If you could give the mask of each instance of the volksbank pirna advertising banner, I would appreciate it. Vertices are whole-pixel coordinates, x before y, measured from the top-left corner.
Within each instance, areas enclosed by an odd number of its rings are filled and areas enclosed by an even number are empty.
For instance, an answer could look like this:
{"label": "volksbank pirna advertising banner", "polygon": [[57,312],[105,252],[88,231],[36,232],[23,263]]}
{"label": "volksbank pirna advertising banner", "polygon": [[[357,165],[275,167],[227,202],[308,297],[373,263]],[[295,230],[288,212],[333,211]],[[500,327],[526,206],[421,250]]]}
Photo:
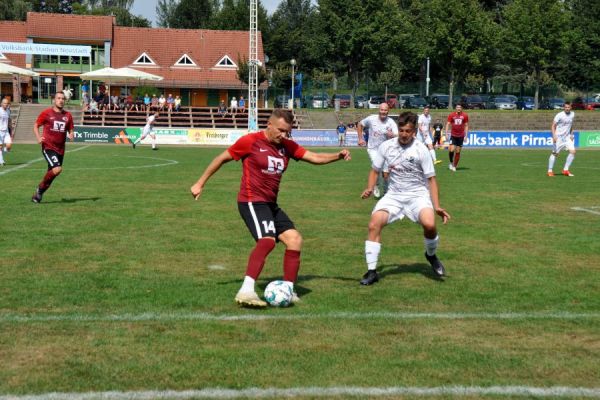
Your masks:
{"label": "volksbank pirna advertising banner", "polygon": [[[481,147],[490,148],[499,147],[508,148],[512,147],[521,148],[548,148],[552,146],[552,137],[550,131],[472,131],[463,145],[466,147]],[[246,130],[227,129],[169,128],[155,128],[154,132],[158,144],[187,144],[229,146],[242,136],[246,134]],[[130,144],[140,136],[142,128],[138,127],[129,128],[75,126],[75,142],[99,143]],[[336,129],[329,130],[293,130],[292,139],[302,146],[313,147],[339,147],[339,138]],[[600,147],[600,131],[584,131],[575,133],[575,147]],[[346,142],[345,146],[354,147],[358,145],[358,137],[355,130],[349,130],[346,134]],[[149,136],[141,144],[150,143]]]}

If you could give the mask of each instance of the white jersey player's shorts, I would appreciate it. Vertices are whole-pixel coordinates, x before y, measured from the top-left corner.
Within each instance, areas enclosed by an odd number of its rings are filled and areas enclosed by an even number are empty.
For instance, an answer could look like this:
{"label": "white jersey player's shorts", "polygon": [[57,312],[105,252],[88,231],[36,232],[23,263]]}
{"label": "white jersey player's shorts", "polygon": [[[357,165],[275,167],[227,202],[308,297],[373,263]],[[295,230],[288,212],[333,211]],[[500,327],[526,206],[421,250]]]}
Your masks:
{"label": "white jersey player's shorts", "polygon": [[417,139],[426,145],[432,145],[432,143],[433,143],[430,135],[428,134],[424,134],[420,132],[417,132],[416,137]]}
{"label": "white jersey player's shorts", "polygon": [[388,211],[389,215],[387,223],[390,224],[407,216],[413,222],[418,223],[421,210],[428,208],[434,209],[430,197],[428,193],[420,196],[400,194],[401,193],[387,192],[377,203],[373,209],[372,213],[382,210]]}
{"label": "white jersey player's shorts", "polygon": [[12,139],[9,132],[7,131],[0,131],[0,145],[10,144],[12,143]]}
{"label": "white jersey player's shorts", "polygon": [[575,149],[574,142],[571,138],[570,136],[562,136],[564,137],[559,136],[557,139],[556,143],[553,144],[553,148],[552,152],[556,154],[560,152],[564,149],[568,150],[569,151],[574,151]]}
{"label": "white jersey player's shorts", "polygon": [[[376,154],[378,150],[376,149],[367,149],[367,151],[371,161],[371,165],[373,165],[373,162],[375,155]],[[389,169],[387,161],[385,161],[382,170],[382,172],[387,173],[389,172]]]}

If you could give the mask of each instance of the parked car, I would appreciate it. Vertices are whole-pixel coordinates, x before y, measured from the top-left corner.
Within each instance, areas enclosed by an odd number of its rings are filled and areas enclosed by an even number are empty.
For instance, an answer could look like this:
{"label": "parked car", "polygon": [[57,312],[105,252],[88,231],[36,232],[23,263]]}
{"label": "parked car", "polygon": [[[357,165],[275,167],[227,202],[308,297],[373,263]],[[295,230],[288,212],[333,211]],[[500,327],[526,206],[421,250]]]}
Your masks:
{"label": "parked car", "polygon": [[355,108],[368,108],[368,97],[365,95],[356,95],[354,99],[354,104]]}
{"label": "parked car", "polygon": [[430,100],[431,106],[432,108],[439,109],[447,109],[449,104],[449,95],[443,94],[434,94],[430,96],[431,102]]}
{"label": "parked car", "polygon": [[469,109],[485,109],[485,105],[483,99],[478,95],[469,95],[464,97],[462,102],[464,108]]}
{"label": "parked car", "polygon": [[378,109],[380,104],[385,103],[385,97],[383,96],[371,96],[369,99],[368,104],[368,108],[371,109]]}
{"label": "parked car", "polygon": [[533,110],[535,107],[535,100],[533,97],[525,96],[520,98],[519,98],[516,103],[516,108],[520,110]]}
{"label": "parked car", "polygon": [[585,110],[587,106],[585,99],[584,99],[581,97],[577,97],[571,102],[571,106],[572,110]]}
{"label": "parked car", "polygon": [[543,99],[541,103],[540,104],[540,109],[551,110],[560,110],[564,108],[565,99],[561,98],[546,98],[548,99]]}
{"label": "parked car", "polygon": [[336,99],[340,99],[340,108],[349,108],[351,105],[351,95],[349,94],[334,94],[332,98],[332,102],[335,107],[335,103]]}
{"label": "parked car", "polygon": [[586,109],[589,110],[600,110],[600,98],[599,98],[595,96],[593,97],[588,97],[586,100]]}
{"label": "parked car", "polygon": [[423,97],[417,96],[413,97],[409,97],[405,100],[404,107],[404,108],[411,109],[423,109],[427,104],[427,102]]}
{"label": "parked car", "polygon": [[310,103],[312,108],[323,109],[328,108],[330,103],[329,95],[325,94],[321,94],[323,95],[316,95],[312,96],[311,103]]}
{"label": "parked car", "polygon": [[289,100],[291,100],[290,96],[286,95],[279,95],[275,97],[274,107],[277,108],[288,108]]}
{"label": "parked car", "polygon": [[493,100],[494,96],[487,94],[482,94],[484,95],[480,95],[485,107],[485,109],[496,109],[495,104]]}
{"label": "parked car", "polygon": [[407,98],[418,96],[418,94],[399,94],[398,97],[398,107],[401,108],[405,108],[405,103]]}
{"label": "parked car", "polygon": [[495,96],[494,99],[495,108],[501,110],[515,110],[517,107],[515,102],[513,102],[511,98],[503,96]]}

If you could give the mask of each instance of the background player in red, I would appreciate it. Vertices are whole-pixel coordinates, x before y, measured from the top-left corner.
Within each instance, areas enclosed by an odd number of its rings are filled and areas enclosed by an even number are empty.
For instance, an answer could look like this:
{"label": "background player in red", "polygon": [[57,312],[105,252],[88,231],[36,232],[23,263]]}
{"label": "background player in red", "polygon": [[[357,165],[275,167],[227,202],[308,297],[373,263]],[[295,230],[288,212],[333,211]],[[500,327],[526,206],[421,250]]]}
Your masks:
{"label": "background player in red", "polygon": [[[243,284],[235,298],[238,304],[245,307],[264,307],[268,304],[259,298],[254,289],[254,285],[260,274],[267,256],[274,249],[277,240],[283,242],[286,247],[283,264],[284,275],[283,280],[289,283],[292,289],[297,277],[300,264],[300,255],[302,244],[302,237],[290,219],[277,204],[277,196],[282,175],[286,169],[290,159],[301,160],[314,164],[325,164],[340,160],[350,160],[350,152],[344,149],[336,153],[315,153],[307,150],[288,138],[292,129],[293,115],[289,110],[275,109],[269,119],[266,130],[248,134],[242,137],[234,144],[218,156],[209,164],[200,178],[191,188],[192,197],[198,200],[207,181],[224,164],[232,160],[242,160],[243,169],[238,199],[238,209],[257,244],[250,254]],[[293,303],[300,300],[294,291]]]}
{"label": "background player in red", "polygon": [[450,113],[448,117],[445,132],[447,137],[449,128],[451,127],[451,133],[449,147],[449,157],[450,161],[449,168],[452,171],[456,171],[460,158],[462,146],[464,141],[467,137],[469,129],[468,123],[469,119],[467,114],[462,111],[462,104],[457,104],[454,112]]}
{"label": "background player in red", "polygon": [[[52,107],[43,111],[38,117],[34,125],[33,130],[38,142],[42,147],[42,152],[48,164],[48,169],[46,173],[32,197],[32,201],[36,203],[41,202],[44,192],[49,188],[53,181],[62,171],[62,167],[65,148],[66,136],[73,142],[74,134],[74,127],[72,115],[63,109],[65,101],[65,97],[62,92],[58,92],[54,96]],[[39,126],[43,127],[42,135],[40,137]]]}

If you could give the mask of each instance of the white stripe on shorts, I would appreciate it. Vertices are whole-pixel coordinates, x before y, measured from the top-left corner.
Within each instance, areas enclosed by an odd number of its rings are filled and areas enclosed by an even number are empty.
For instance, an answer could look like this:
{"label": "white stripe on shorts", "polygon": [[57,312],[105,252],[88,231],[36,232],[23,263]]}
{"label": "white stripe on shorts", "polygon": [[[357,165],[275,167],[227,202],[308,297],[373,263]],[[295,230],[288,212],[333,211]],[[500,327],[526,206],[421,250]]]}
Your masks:
{"label": "white stripe on shorts", "polygon": [[253,207],[253,203],[249,201],[248,206],[253,219],[255,226],[258,240],[262,238],[262,233],[261,231],[259,222]]}

